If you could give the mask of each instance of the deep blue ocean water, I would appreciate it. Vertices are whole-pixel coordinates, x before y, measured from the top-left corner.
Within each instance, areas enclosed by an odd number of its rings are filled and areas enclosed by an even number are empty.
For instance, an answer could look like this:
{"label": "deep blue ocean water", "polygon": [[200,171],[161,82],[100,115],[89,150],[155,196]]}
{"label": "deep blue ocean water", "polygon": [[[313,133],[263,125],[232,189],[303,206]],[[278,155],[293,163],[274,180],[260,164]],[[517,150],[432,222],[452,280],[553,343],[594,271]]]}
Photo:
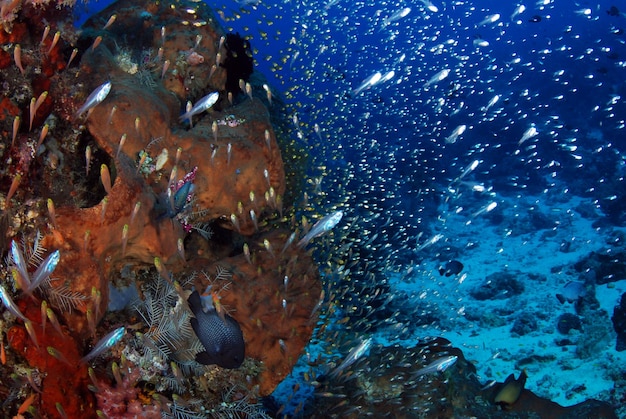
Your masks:
{"label": "deep blue ocean water", "polygon": [[[429,11],[422,2],[362,2],[330,1],[238,2],[206,2],[217,11],[225,28],[250,37],[258,67],[288,105],[295,135],[314,152],[315,162],[328,168],[321,172],[311,167],[311,176],[324,174],[325,203],[330,206],[341,202],[351,214],[372,217],[372,226],[384,224],[372,246],[380,250],[369,258],[384,267],[386,262],[407,267],[423,258],[415,248],[431,235],[431,224],[438,220],[441,203],[454,194],[449,185],[462,179],[491,190],[500,198],[483,196],[466,203],[472,213],[499,199],[533,195],[565,193],[584,198],[601,212],[608,226],[624,226],[626,142],[623,137],[626,124],[625,91],[626,45],[626,17],[607,13],[613,4],[626,10],[624,2],[551,0],[519,3],[483,0],[434,2],[438,12]],[[393,76],[361,91],[355,91],[370,75],[393,71]],[[106,4],[90,2],[82,16],[93,13]],[[349,183],[336,181],[343,170],[354,173]],[[446,78],[428,83],[441,70],[450,70]],[[479,166],[460,179],[463,170],[476,160]],[[465,131],[454,140],[451,136],[454,129],[465,125]],[[411,9],[404,17],[390,18],[407,6]],[[511,19],[517,6],[523,4],[527,9]],[[363,238],[372,237],[372,230],[366,230]],[[534,127],[536,135],[524,138]]]}
{"label": "deep blue ocean water", "polygon": [[[367,157],[373,167],[364,170],[382,170],[388,178],[389,194],[402,194],[410,225],[419,201],[418,192],[455,178],[474,158],[486,162],[479,167],[485,180],[501,192],[540,191],[550,185],[543,178],[557,172],[557,179],[574,180],[581,164],[608,167],[620,164],[624,146],[619,139],[624,123],[623,87],[624,45],[624,17],[607,14],[612,2],[546,1],[526,4],[526,10],[511,20],[516,5],[489,1],[440,3],[436,14],[426,10],[420,2],[390,2],[363,3],[339,2],[290,2],[241,6],[237,2],[208,3],[226,16],[241,15],[224,25],[252,37],[252,45],[258,49],[258,68],[293,97],[294,111],[300,123],[308,124],[307,136],[314,136],[310,126],[319,124],[326,140],[343,147],[342,157],[357,165],[363,156],[359,150],[375,141],[379,150]],[[611,174],[593,170],[593,177],[569,186],[582,195],[595,186],[593,198],[602,200],[614,194],[596,184]],[[353,97],[350,92],[372,73],[394,71],[395,76]],[[447,144],[445,138],[460,124],[468,127],[457,143]],[[425,89],[424,83],[442,69],[452,70],[447,78]],[[403,18],[386,24],[384,19],[410,5],[411,11]],[[525,131],[534,125],[539,135],[517,146]],[[485,113],[480,110],[496,95],[501,99]],[[497,13],[501,15],[498,21],[480,26],[480,22]],[[283,57],[286,62],[278,72],[270,68]],[[478,38],[488,42],[489,46],[475,46]],[[589,132],[602,131],[600,142]],[[265,42],[257,33],[262,31],[269,33]],[[611,185],[623,190],[622,181]]]}

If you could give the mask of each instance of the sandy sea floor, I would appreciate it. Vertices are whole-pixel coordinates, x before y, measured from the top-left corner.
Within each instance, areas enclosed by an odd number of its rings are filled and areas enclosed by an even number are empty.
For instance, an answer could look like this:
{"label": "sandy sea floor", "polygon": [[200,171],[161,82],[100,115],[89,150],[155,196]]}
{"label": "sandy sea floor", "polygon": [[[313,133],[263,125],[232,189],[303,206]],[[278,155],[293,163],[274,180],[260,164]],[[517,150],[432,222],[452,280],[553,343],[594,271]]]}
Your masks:
{"label": "sandy sea floor", "polygon": [[[441,320],[439,325],[415,329],[415,338],[441,335],[463,350],[466,358],[475,364],[481,381],[486,383],[491,380],[504,381],[510,373],[518,375],[524,367],[529,375],[525,388],[566,407],[599,396],[613,388],[613,378],[619,374],[626,360],[626,352],[615,351],[615,335],[610,318],[621,294],[626,291],[626,278],[617,278],[615,282],[596,286],[595,295],[601,306],[589,321],[598,329],[583,326],[583,331],[572,330],[568,335],[560,334],[556,327],[558,316],[564,313],[576,313],[574,305],[567,302],[561,305],[556,296],[568,281],[581,279],[571,266],[592,252],[606,253],[611,246],[607,244],[618,229],[612,227],[594,228],[592,224],[597,219],[584,218],[573,208],[592,203],[578,197],[565,195],[558,198],[558,203],[547,196],[481,197],[483,204],[459,197],[441,208],[442,214],[437,225],[432,226],[433,235],[442,234],[443,238],[431,246],[421,250],[423,261],[409,273],[395,274],[390,281],[396,290],[409,295],[409,300],[435,307]],[[481,301],[472,297],[469,291],[484,284],[487,276],[497,272],[509,272],[524,283],[525,289],[521,294],[507,298]],[[457,259],[465,265],[463,271],[455,277],[440,276],[437,271],[440,264],[438,259],[449,253],[454,248]],[[472,218],[475,208],[457,211],[464,203],[471,207],[483,205],[489,200],[497,201],[502,218],[496,225],[488,213]],[[521,336],[511,332],[513,321],[522,311],[537,319],[537,329]],[[528,224],[528,211],[541,211],[549,222],[555,221],[554,227],[535,231]],[[559,346],[556,342],[567,338],[576,344]],[[570,242],[568,251],[560,251],[565,242]]]}

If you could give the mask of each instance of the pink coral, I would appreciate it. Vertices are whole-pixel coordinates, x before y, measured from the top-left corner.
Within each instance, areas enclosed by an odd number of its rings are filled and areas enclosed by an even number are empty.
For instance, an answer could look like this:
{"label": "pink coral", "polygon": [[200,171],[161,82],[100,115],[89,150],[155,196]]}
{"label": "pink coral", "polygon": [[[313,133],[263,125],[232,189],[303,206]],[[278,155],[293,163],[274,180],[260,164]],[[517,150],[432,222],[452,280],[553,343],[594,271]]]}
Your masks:
{"label": "pink coral", "polygon": [[188,54],[187,59],[187,63],[193,66],[198,65],[204,63],[204,57],[200,54],[194,51],[193,51]]}
{"label": "pink coral", "polygon": [[[113,385],[107,382],[101,381],[98,384],[98,392],[95,394],[98,401],[98,407],[108,419],[127,418],[136,418],[138,417],[152,419],[161,419],[161,409],[152,398],[142,401],[140,392],[143,390],[137,385],[140,375],[139,369],[129,365],[125,370],[126,374],[122,378],[121,382]],[[149,401],[150,404],[143,404]]]}

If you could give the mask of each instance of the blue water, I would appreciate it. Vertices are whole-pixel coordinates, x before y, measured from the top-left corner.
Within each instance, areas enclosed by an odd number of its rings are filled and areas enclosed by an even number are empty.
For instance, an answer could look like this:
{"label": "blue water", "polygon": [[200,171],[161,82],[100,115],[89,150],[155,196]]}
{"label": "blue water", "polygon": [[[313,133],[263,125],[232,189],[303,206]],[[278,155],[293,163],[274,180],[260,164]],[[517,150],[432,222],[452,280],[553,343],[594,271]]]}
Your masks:
{"label": "blue water", "polygon": [[[577,154],[593,153],[600,146],[602,154],[616,166],[625,145],[617,139],[622,130],[624,106],[619,97],[623,94],[624,18],[607,15],[611,2],[577,3],[556,0],[539,6],[527,3],[527,10],[512,21],[508,19],[515,7],[496,2],[451,2],[432,14],[419,4],[383,2],[362,4],[339,1],[328,8],[317,2],[243,6],[241,17],[224,24],[252,37],[260,70],[293,94],[294,112],[305,125],[320,124],[326,139],[343,146],[342,156],[357,165],[363,156],[358,150],[376,140],[380,155],[367,156],[389,179],[392,194],[403,193],[406,212],[413,212],[416,192],[432,187],[432,180],[454,179],[474,157],[484,161],[481,172],[501,192],[516,193],[520,187],[537,192],[548,186],[543,177],[555,171],[551,161],[559,162],[557,176],[573,177],[580,164],[598,166],[596,154],[583,162],[575,160],[570,145],[578,146]],[[354,97],[348,96],[364,79],[377,71],[395,70],[395,77]],[[587,185],[577,182],[570,187],[584,195],[593,183],[608,180],[606,171],[599,167]],[[446,79],[426,90],[422,86],[430,77],[445,67],[452,71]],[[446,145],[444,139],[460,124],[468,125],[461,141]],[[523,145],[515,156],[518,141],[530,126],[536,126],[539,135]],[[412,6],[409,15],[385,26],[384,19],[405,6]],[[228,16],[239,12],[238,3],[209,3]],[[501,95],[498,103],[486,113],[480,111],[495,94]],[[497,22],[476,27],[487,15],[502,14]],[[587,135],[593,129],[601,130],[605,139],[601,143]],[[287,62],[280,71],[271,71],[272,64],[284,56]],[[601,200],[612,194],[598,187],[592,197]],[[476,47],[473,42],[478,36],[490,43],[485,47]],[[268,41],[261,40],[258,31],[268,31]],[[623,193],[623,182],[610,185]],[[540,22],[530,22],[534,15],[542,17]],[[406,214],[412,226],[415,214]],[[262,58],[267,55],[273,56],[269,62]],[[281,32],[276,39],[270,34]]]}
{"label": "blue water", "polygon": [[[513,204],[520,196],[546,196],[559,190],[581,198],[596,208],[606,226],[623,228],[626,189],[624,179],[626,110],[625,105],[626,17],[609,15],[610,1],[576,2],[565,0],[525,2],[526,10],[511,21],[516,4],[499,1],[435,1],[438,12],[428,11],[421,2],[355,2],[340,0],[336,2],[206,2],[219,12],[223,27],[250,37],[258,68],[287,102],[295,136],[300,131],[300,141],[313,151],[315,164],[326,166],[326,170],[309,169],[311,177],[324,176],[322,187],[326,194],[319,198],[319,208],[342,204],[350,216],[363,216],[362,240],[372,239],[370,254],[362,250],[363,258],[383,269],[403,270],[438,255],[416,252],[417,247],[434,234],[434,224],[442,218],[441,205],[459,192],[450,186],[475,159],[480,164],[463,178],[494,191],[492,196],[483,195],[458,203],[472,214],[491,202]],[[354,90],[371,74],[395,71],[392,77],[356,94]],[[447,77],[426,87],[428,80],[443,69],[451,70]],[[385,20],[406,6],[411,9],[406,16],[391,22]],[[455,128],[462,125],[467,127],[455,142],[447,141]],[[294,383],[290,381],[276,393],[283,402]],[[87,13],[94,13],[104,3],[89,3]],[[498,20],[480,25],[482,21],[499,12]],[[520,141],[533,126],[538,134]],[[500,99],[488,109],[483,109],[496,94]],[[346,172],[353,173],[348,182],[340,180]],[[302,370],[296,370],[292,378],[299,381]],[[550,210],[546,201],[536,204]],[[478,45],[481,39],[489,45]]]}

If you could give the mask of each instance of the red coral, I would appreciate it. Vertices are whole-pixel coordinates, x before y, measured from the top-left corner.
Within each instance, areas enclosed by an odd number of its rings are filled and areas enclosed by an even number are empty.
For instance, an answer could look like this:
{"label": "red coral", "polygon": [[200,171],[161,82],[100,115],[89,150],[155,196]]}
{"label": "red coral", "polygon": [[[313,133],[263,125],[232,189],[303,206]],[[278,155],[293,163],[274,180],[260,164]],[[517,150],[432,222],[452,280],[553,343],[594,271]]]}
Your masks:
{"label": "red coral", "polygon": [[[37,407],[43,417],[58,417],[57,403],[61,405],[69,418],[96,418],[94,397],[87,387],[89,381],[86,366],[80,362],[81,355],[76,341],[70,336],[66,334],[60,334],[49,325],[46,329],[44,335],[42,326],[39,322],[40,316],[38,305],[23,299],[18,304],[23,313],[32,321],[35,334],[38,342],[38,347],[27,335],[23,326],[15,326],[9,330],[8,339],[12,349],[17,353],[23,355],[30,366],[38,369],[42,374],[43,379],[41,385],[42,394]],[[48,353],[48,346],[62,353],[66,360],[57,359]]]}
{"label": "red coral", "polygon": [[0,49],[0,69],[4,69],[8,67],[8,66],[12,64],[13,60],[10,54],[4,50]]}
{"label": "red coral", "polygon": [[7,118],[13,119],[14,117],[20,113],[19,108],[7,97],[3,97],[0,101],[0,121],[4,120]]}
{"label": "red coral", "polygon": [[27,33],[27,25],[22,22],[18,23],[14,23],[10,34],[0,27],[0,43],[4,44],[9,43],[18,43],[23,42]]}

